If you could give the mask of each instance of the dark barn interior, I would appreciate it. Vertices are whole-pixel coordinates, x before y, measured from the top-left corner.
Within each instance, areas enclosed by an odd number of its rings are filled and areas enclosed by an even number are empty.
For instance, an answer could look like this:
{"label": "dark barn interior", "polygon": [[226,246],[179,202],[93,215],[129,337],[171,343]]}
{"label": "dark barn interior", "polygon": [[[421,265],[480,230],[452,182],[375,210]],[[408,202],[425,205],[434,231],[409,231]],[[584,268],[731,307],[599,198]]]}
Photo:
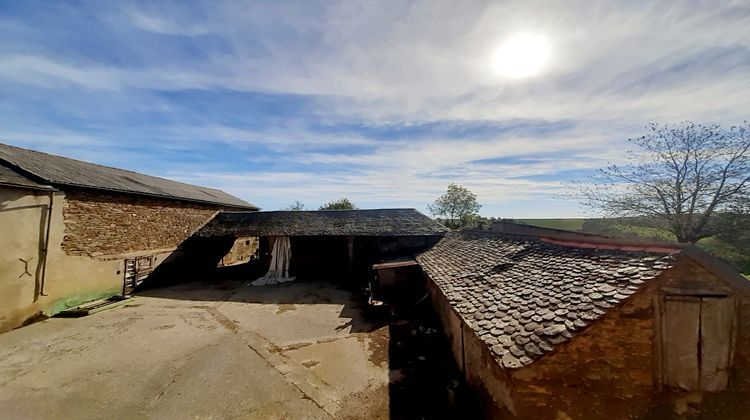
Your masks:
{"label": "dark barn interior", "polygon": [[379,210],[288,211],[266,212],[222,212],[183,242],[168,260],[161,264],[151,276],[146,287],[163,285],[194,278],[215,275],[222,259],[239,237],[258,237],[258,249],[254,257],[244,264],[222,269],[243,275],[250,281],[267,272],[271,258],[271,237],[289,236],[291,246],[290,275],[296,277],[297,281],[324,280],[338,283],[353,290],[364,290],[375,277],[372,268],[374,264],[396,260],[409,259],[437,243],[447,229],[413,209],[383,209]]}

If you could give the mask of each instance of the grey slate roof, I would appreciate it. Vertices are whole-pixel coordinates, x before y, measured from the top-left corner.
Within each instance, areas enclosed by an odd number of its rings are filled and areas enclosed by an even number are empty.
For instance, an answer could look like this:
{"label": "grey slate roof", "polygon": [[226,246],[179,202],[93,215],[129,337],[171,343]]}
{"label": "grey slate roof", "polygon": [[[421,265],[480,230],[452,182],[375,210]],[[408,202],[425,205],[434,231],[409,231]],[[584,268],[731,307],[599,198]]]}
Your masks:
{"label": "grey slate roof", "polygon": [[451,306],[491,349],[498,362],[507,369],[514,369],[527,365],[566,341],[634,293],[643,285],[669,267],[674,257],[669,254],[663,254],[570,247],[531,238],[516,237],[493,233],[465,233],[449,234],[435,246],[417,257],[418,262],[447,298]]}
{"label": "grey slate roof", "polygon": [[246,212],[221,212],[198,231],[197,235],[206,237],[211,236],[418,236],[441,235],[448,231],[444,226],[413,209],[369,209],[363,210],[284,211]]}
{"label": "grey slate roof", "polygon": [[257,207],[242,200],[217,189],[197,186],[120,169],[113,168],[12,146],[0,143],[0,160],[13,167],[31,175],[29,178],[54,185],[72,186],[152,196],[250,209],[257,209]]}
{"label": "grey slate roof", "polygon": [[52,187],[38,183],[22,175],[10,168],[0,163],[0,185],[4,185],[27,188],[33,189],[54,190]]}

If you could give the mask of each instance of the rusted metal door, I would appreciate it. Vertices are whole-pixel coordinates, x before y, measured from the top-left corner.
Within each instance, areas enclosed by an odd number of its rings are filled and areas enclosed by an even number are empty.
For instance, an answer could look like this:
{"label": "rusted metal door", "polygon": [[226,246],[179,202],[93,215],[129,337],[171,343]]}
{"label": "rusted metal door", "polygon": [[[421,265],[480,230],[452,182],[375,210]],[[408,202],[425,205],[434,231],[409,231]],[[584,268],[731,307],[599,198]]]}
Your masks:
{"label": "rusted metal door", "polygon": [[663,301],[661,343],[663,380],[666,386],[673,389],[714,391],[726,389],[733,345],[734,311],[733,300],[729,297],[673,296],[666,296]]}

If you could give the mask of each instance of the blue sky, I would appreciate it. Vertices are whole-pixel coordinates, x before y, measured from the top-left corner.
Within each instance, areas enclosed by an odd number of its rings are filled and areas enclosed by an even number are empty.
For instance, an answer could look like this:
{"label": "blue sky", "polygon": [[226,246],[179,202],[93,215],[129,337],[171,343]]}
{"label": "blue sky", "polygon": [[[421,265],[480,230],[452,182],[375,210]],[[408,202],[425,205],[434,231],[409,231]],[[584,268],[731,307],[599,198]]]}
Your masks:
{"label": "blue sky", "polygon": [[[346,195],[361,207],[413,207],[422,210],[453,181],[477,193],[484,215],[502,217],[566,217],[585,214],[575,201],[556,199],[570,179],[586,179],[596,168],[621,161],[629,138],[643,134],[646,123],[673,123],[685,120],[732,125],[747,119],[750,108],[750,2],[588,2],[480,1],[460,5],[453,1],[375,2],[265,2],[215,1],[39,2],[0,2],[0,141],[6,143],[226,190],[268,210],[281,208],[298,199],[311,208]],[[524,79],[503,79],[492,70],[491,57],[499,44],[516,33],[544,34],[550,45],[550,59],[538,75]]]}

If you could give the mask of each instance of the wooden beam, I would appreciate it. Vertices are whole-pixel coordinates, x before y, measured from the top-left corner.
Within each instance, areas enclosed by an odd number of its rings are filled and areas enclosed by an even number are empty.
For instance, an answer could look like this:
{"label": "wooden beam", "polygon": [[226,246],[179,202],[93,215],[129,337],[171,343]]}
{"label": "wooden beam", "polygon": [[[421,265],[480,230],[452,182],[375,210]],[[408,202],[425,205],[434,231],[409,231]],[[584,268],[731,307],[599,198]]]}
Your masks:
{"label": "wooden beam", "polygon": [[351,273],[353,268],[354,252],[354,237],[352,236],[348,236],[347,238],[348,254],[348,272]]}

